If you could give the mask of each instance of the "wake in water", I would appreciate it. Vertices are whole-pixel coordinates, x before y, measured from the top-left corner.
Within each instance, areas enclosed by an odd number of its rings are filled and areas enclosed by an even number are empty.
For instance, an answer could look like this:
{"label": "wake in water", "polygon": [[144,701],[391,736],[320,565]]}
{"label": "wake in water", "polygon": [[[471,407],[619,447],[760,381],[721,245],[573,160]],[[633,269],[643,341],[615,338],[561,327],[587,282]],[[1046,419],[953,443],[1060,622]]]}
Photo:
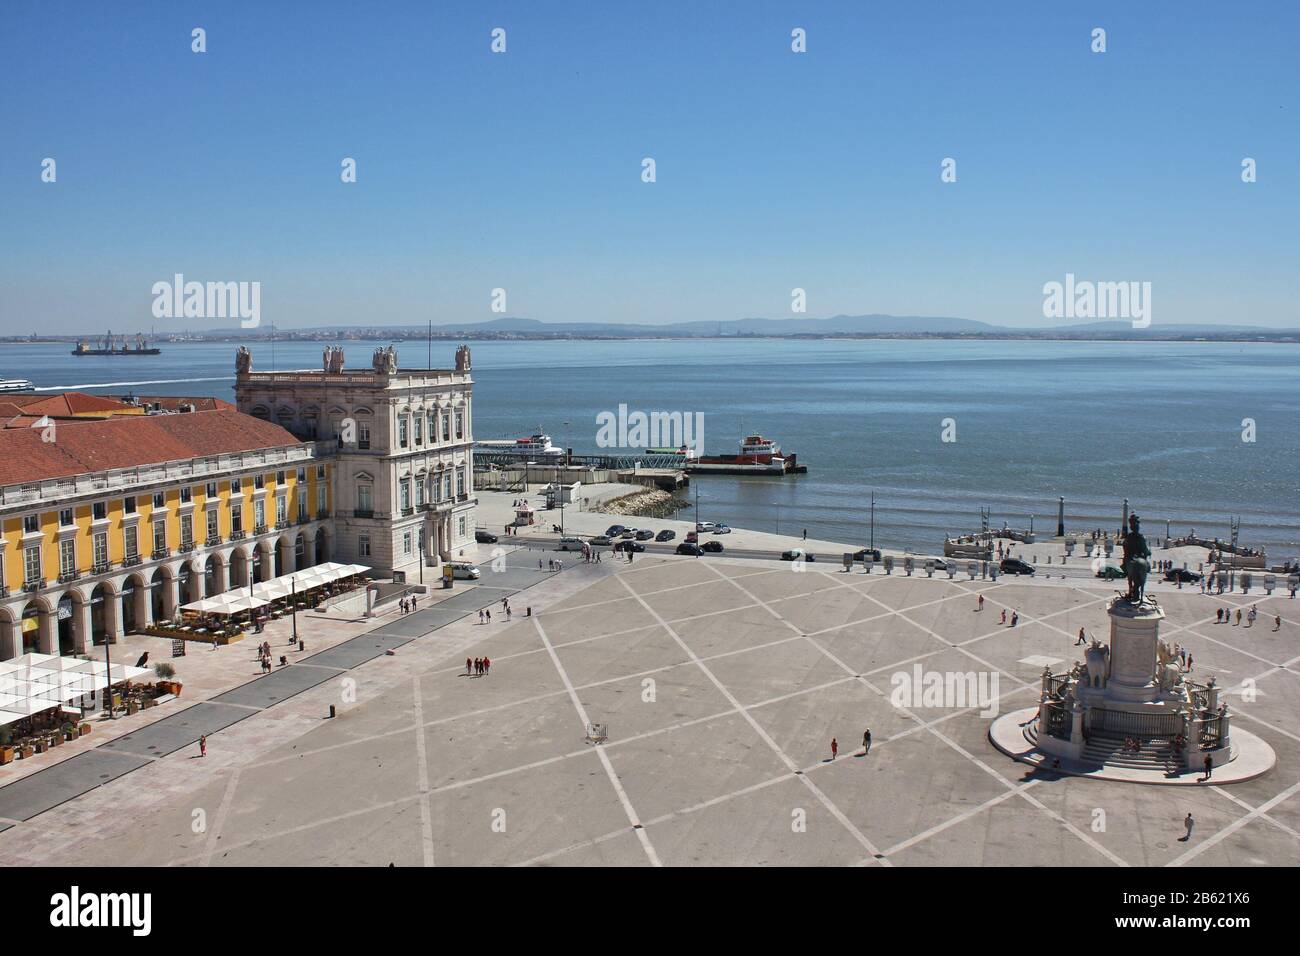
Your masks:
{"label": "wake in water", "polygon": [[220,376],[214,377],[160,380],[129,381],[70,385],[44,386],[33,388],[36,392],[77,390],[95,388],[133,387],[147,385],[192,383],[222,381],[231,381],[235,376]]}

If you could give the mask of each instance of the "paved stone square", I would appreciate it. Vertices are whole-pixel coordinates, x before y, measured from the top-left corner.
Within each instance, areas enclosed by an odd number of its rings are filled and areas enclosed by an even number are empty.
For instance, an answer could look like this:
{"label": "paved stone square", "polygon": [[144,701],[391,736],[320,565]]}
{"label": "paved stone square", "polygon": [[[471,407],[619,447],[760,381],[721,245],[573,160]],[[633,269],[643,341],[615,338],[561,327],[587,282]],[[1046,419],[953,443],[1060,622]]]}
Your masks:
{"label": "paved stone square", "polygon": [[[363,661],[343,649],[310,674],[306,661],[255,701],[243,690],[199,706],[262,708],[210,735],[206,759],[191,746],[170,750],[170,729],[120,741],[103,749],[104,785],[0,830],[0,862],[9,865],[871,865],[1297,865],[1300,847],[1300,604],[1281,596],[1206,595],[1156,584],[1153,591],[1168,614],[1161,636],[1191,649],[1198,678],[1217,673],[1238,724],[1265,739],[1277,751],[1277,768],[1260,778],[1231,786],[1171,787],[1060,777],[1006,759],[987,740],[991,715],[980,706],[891,702],[900,675],[924,672],[995,674],[998,714],[1034,704],[1044,662],[1073,662],[1078,629],[1105,640],[1111,585],[1087,580],[977,581],[842,572],[834,564],[803,570],[766,560],[658,557],[588,565],[567,554],[564,572],[520,577],[536,553],[512,560],[513,617],[479,625],[476,612]],[[1256,604],[1261,612],[1254,627],[1214,623],[1215,609]],[[466,676],[465,658],[488,655],[491,676]],[[584,740],[588,723],[607,723],[609,738],[601,747]],[[498,594],[487,571],[479,599],[457,599],[467,610]],[[1189,810],[1198,822],[1191,841],[1179,842]],[[999,623],[1002,609],[1020,614],[1017,628]],[[862,733],[870,727],[874,745],[862,756]]]}

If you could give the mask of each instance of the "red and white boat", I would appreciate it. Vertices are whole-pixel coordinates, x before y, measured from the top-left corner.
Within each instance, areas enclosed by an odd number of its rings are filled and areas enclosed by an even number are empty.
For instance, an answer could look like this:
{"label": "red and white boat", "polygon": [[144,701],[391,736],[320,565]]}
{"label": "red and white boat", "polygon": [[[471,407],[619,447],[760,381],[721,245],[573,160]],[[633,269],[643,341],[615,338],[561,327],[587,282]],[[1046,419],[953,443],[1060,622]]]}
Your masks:
{"label": "red and white boat", "polygon": [[741,441],[739,455],[702,456],[686,465],[686,472],[691,473],[781,475],[806,472],[806,466],[798,465],[794,454],[783,455],[777,443],[760,435],[749,435]]}

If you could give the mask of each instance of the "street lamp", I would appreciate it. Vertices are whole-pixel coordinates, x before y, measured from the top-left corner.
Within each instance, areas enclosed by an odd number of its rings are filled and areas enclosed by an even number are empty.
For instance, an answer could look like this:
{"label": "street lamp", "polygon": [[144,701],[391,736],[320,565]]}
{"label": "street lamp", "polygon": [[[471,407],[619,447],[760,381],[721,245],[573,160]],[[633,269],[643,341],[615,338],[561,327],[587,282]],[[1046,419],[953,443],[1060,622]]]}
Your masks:
{"label": "street lamp", "polygon": [[291,577],[291,606],[292,628],[292,643],[296,645],[298,642],[298,635],[296,623],[296,575]]}
{"label": "street lamp", "polygon": [[870,548],[874,553],[874,519],[875,503],[874,490],[871,494],[870,509]]}

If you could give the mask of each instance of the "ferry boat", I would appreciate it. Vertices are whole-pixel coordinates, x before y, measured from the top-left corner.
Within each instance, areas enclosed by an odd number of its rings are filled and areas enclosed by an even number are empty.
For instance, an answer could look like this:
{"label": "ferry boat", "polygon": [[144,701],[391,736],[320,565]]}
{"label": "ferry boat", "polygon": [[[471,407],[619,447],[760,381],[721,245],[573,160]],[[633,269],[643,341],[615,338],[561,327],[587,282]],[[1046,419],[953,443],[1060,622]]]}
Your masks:
{"label": "ferry boat", "polygon": [[537,461],[558,462],[564,458],[564,450],[553,444],[550,436],[539,433],[531,436],[509,440],[482,440],[476,442],[476,453],[498,458],[515,459],[521,462]]}
{"label": "ferry boat", "polygon": [[94,343],[95,348],[85,340],[78,340],[75,348],[70,352],[74,356],[131,356],[158,355],[162,352],[159,348],[150,346],[142,334],[136,334],[134,345],[129,345],[126,336],[121,337],[119,345],[110,329],[104,338]]}
{"label": "ferry boat", "polygon": [[741,441],[738,455],[702,456],[686,465],[687,473],[722,474],[778,475],[806,473],[807,468],[798,464],[795,454],[782,454],[780,447],[776,442],[759,435],[749,435]]}
{"label": "ferry boat", "polygon": [[0,392],[11,392],[32,390],[35,387],[31,381],[24,379],[0,379]]}

